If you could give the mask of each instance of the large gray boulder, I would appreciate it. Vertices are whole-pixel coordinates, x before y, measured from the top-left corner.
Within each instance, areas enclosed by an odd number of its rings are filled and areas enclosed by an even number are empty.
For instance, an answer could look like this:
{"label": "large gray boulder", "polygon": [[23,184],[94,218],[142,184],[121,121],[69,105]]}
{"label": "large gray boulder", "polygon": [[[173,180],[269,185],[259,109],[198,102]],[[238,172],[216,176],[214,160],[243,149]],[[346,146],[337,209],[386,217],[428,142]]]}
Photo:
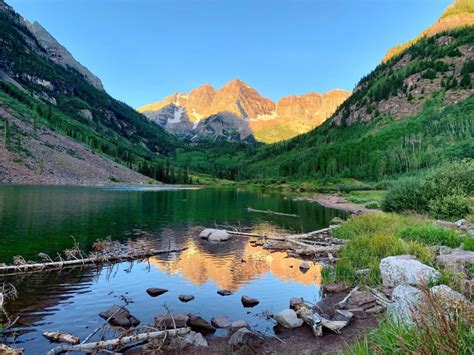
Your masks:
{"label": "large gray boulder", "polygon": [[440,255],[436,258],[436,262],[441,265],[446,269],[452,272],[459,273],[467,273],[467,268],[468,270],[469,265],[474,263],[474,252],[470,251],[466,251],[458,249],[456,249],[451,252],[452,253]]}
{"label": "large gray boulder", "polygon": [[401,255],[399,256],[392,256],[382,259],[380,263],[380,270],[383,286],[390,287],[395,287],[404,284],[416,286],[429,281],[437,281],[441,275],[437,270],[418,261],[413,256],[407,255]]}
{"label": "large gray boulder", "polygon": [[303,324],[303,320],[297,317],[297,315],[295,311],[291,309],[286,309],[276,314],[275,313],[274,319],[282,326],[286,328],[291,329],[299,327]]}
{"label": "large gray boulder", "polygon": [[430,291],[435,297],[438,300],[444,304],[448,305],[454,305],[462,303],[468,303],[468,300],[460,293],[451,289],[451,288],[445,285],[439,285],[431,288]]}
{"label": "large gray boulder", "polygon": [[207,228],[200,233],[200,238],[209,240],[210,241],[226,241],[230,239],[231,237],[230,235],[227,231],[223,230]]}
{"label": "large gray boulder", "polygon": [[392,299],[392,303],[388,305],[387,312],[390,317],[397,322],[403,324],[413,324],[413,319],[417,315],[419,306],[424,302],[424,296],[421,290],[415,287],[407,285],[399,285],[393,290]]}

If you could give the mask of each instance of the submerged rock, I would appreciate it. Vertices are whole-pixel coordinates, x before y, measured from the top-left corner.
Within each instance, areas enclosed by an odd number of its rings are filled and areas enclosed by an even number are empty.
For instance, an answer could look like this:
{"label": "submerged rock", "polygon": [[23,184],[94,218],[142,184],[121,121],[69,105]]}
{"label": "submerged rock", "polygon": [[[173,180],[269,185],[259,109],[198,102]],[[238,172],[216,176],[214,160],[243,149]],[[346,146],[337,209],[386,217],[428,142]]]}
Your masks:
{"label": "submerged rock", "polygon": [[299,266],[300,270],[304,272],[305,272],[310,269],[310,265],[307,261],[303,261]]}
{"label": "submerged rock", "polygon": [[214,327],[219,328],[229,328],[231,325],[230,319],[226,316],[215,316],[211,319],[211,323]]}
{"label": "submerged rock", "polygon": [[207,334],[214,333],[217,329],[208,322],[202,318],[203,317],[193,315],[189,315],[190,318],[188,323],[192,330],[200,333],[205,335]]}
{"label": "submerged rock", "polygon": [[230,240],[231,236],[227,231],[223,230],[207,228],[201,232],[199,236],[203,239],[206,239],[210,241],[225,241]]}
{"label": "submerged rock", "polygon": [[245,296],[242,296],[241,301],[243,305],[243,306],[248,308],[253,307],[259,304],[259,300],[258,299],[247,296],[243,295]]}
{"label": "submerged rock", "polygon": [[299,327],[303,324],[303,320],[297,317],[297,315],[295,311],[291,309],[286,309],[276,314],[275,313],[274,319],[282,326],[286,328],[291,329],[298,327]]}
{"label": "submerged rock", "polygon": [[420,285],[420,284],[438,280],[441,275],[437,270],[418,261],[413,256],[407,255],[402,255],[398,256],[392,256],[382,259],[380,263],[380,270],[383,286],[394,287],[402,284],[406,284],[416,286]]}
{"label": "submerged rock", "polygon": [[232,291],[224,289],[220,290],[218,290],[217,293],[222,296],[227,296],[232,295]]}
{"label": "submerged rock", "polygon": [[192,295],[181,295],[178,297],[181,302],[188,302],[195,299],[196,298]]}
{"label": "submerged rock", "polygon": [[152,297],[156,297],[161,295],[169,291],[167,289],[157,288],[149,288],[145,291]]}
{"label": "submerged rock", "polygon": [[242,346],[244,345],[249,346],[253,346],[262,340],[260,338],[258,335],[246,328],[241,328],[236,331],[230,338],[228,342],[230,346]]}
{"label": "submerged rock", "polygon": [[99,316],[105,320],[110,319],[108,321],[111,325],[126,328],[134,327],[140,324],[140,322],[137,318],[130,314],[130,313],[126,308],[114,305],[106,311],[100,313]]}
{"label": "submerged rock", "polygon": [[304,302],[303,298],[294,297],[290,299],[289,304],[290,309],[293,309],[299,305],[302,305]]}

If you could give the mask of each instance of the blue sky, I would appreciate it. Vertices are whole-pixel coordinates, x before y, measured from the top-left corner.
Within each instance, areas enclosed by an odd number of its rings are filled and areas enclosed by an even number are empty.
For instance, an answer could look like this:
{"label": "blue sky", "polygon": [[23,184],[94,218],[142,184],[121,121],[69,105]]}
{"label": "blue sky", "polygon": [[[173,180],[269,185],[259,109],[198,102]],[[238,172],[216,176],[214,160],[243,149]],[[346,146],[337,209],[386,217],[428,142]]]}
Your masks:
{"label": "blue sky", "polygon": [[37,20],[81,62],[99,76],[110,94],[134,107],[159,100],[176,91],[188,91],[206,82],[218,88],[231,79],[241,78],[265,96],[277,101],[282,96],[316,91],[321,93],[336,88],[351,90],[362,76],[370,72],[380,61],[389,48],[414,37],[436,20],[451,1],[446,0],[38,0],[6,0],[22,15],[31,21]]}

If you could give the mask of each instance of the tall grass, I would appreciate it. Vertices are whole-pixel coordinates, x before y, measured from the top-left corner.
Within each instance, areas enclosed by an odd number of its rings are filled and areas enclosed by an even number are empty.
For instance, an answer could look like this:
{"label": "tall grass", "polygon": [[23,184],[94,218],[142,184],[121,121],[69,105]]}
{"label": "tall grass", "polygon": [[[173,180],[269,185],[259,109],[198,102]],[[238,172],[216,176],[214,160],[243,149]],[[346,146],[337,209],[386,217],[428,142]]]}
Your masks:
{"label": "tall grass", "polygon": [[442,299],[438,296],[434,295],[426,288],[423,290],[425,302],[417,308],[417,312],[414,316],[414,324],[410,325],[402,324],[388,318],[381,322],[379,328],[366,336],[360,341],[345,349],[344,354],[421,354],[425,355],[436,354],[472,354],[474,350],[474,314],[471,304],[460,302],[453,303]]}

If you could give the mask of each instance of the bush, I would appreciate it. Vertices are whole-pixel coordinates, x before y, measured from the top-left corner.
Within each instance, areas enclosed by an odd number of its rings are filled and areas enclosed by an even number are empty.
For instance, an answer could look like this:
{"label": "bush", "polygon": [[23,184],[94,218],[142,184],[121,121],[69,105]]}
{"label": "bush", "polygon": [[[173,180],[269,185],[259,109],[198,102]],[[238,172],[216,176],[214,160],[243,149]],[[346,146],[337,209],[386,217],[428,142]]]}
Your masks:
{"label": "bush", "polygon": [[428,207],[429,214],[435,218],[442,219],[458,219],[464,217],[470,213],[470,208],[468,202],[464,196],[459,195],[455,194],[455,195],[442,196],[434,199],[429,202]]}
{"label": "bush", "polygon": [[401,180],[394,184],[387,192],[381,202],[382,209],[389,212],[413,211],[416,212],[421,213],[427,210],[427,202],[423,192],[424,181],[418,178],[407,179]]}
{"label": "bush", "polygon": [[464,248],[463,249],[467,251],[474,251],[474,237],[468,236],[466,237],[464,237],[462,241],[464,246]]}
{"label": "bush", "polygon": [[433,171],[424,179],[418,178],[404,179],[393,185],[387,192],[382,201],[382,209],[391,212],[414,211],[420,213],[428,213],[433,217],[451,220],[463,217],[469,214],[470,210],[468,202],[465,197],[466,195],[471,196],[474,194],[474,160],[466,160],[449,163],[442,166]]}
{"label": "bush", "polygon": [[427,245],[442,245],[454,248],[458,247],[461,244],[462,240],[461,236],[455,231],[448,230],[438,227],[427,225],[417,225],[413,226],[407,227],[401,229],[398,234],[401,238],[406,240],[417,241]]}
{"label": "bush", "polygon": [[377,209],[379,208],[379,204],[375,202],[369,202],[371,203],[367,203],[365,206],[366,208],[371,209]]}

